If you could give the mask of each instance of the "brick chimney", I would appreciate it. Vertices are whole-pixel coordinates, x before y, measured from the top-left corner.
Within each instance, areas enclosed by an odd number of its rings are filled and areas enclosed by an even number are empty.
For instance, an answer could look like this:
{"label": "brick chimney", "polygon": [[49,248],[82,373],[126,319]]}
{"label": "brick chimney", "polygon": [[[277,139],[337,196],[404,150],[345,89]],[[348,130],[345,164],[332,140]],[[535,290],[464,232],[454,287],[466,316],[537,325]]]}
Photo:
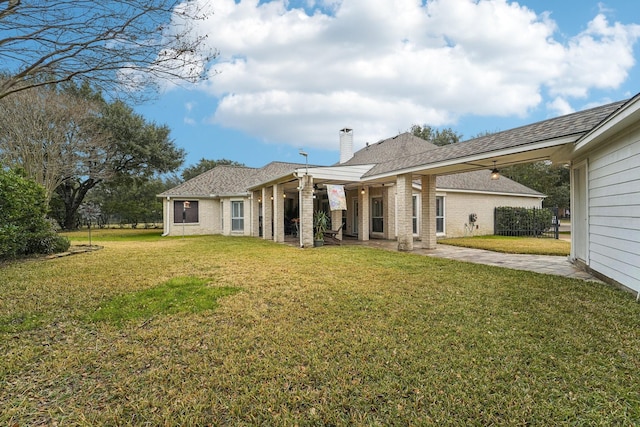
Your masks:
{"label": "brick chimney", "polygon": [[340,165],[346,162],[352,158],[354,154],[353,149],[353,130],[349,128],[344,128],[339,131],[340,141]]}

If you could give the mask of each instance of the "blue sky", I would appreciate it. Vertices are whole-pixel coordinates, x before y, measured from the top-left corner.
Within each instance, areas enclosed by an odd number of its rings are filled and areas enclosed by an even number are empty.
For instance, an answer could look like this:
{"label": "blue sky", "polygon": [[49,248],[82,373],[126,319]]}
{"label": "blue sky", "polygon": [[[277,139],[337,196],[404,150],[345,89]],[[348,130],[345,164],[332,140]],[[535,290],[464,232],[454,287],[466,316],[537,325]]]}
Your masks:
{"label": "blue sky", "polygon": [[309,163],[325,165],[339,161],[338,131],[346,126],[354,129],[354,149],[407,131],[413,123],[438,128],[450,127],[468,139],[482,132],[506,129],[633,96],[640,91],[640,2],[628,0],[527,0],[516,2],[501,0],[386,0],[276,0],[272,1],[200,0],[212,15],[197,26],[209,35],[208,42],[220,51],[209,80],[196,85],[167,85],[157,98],[135,108],[149,120],[170,126],[175,143],[187,151],[185,166],[195,164],[200,159],[231,159],[256,168],[274,160],[301,162],[300,148],[309,153]]}

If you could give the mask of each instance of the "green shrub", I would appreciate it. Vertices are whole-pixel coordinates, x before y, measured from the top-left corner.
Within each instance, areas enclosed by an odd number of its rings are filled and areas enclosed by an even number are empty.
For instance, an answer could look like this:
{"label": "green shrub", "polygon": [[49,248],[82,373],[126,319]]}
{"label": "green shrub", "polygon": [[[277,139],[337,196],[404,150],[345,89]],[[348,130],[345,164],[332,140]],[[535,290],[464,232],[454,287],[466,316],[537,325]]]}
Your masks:
{"label": "green shrub", "polygon": [[44,188],[14,171],[0,170],[0,218],[2,218],[2,225],[0,225],[0,259],[13,258],[17,256],[33,254],[46,254],[68,249],[69,245],[68,239],[57,235],[49,222],[45,219],[46,209],[45,193]]}
{"label": "green shrub", "polygon": [[15,257],[21,250],[22,240],[20,236],[20,229],[14,224],[2,224],[0,227],[0,258],[8,258]]}
{"label": "green shrub", "polygon": [[494,234],[505,236],[538,236],[547,231],[552,227],[553,212],[549,209],[543,209],[511,207],[497,207],[495,210],[495,225]]}
{"label": "green shrub", "polygon": [[30,254],[48,254],[64,252],[70,247],[70,242],[68,238],[58,235],[52,230],[42,230],[41,232],[32,234],[28,236],[26,249],[25,253]]}

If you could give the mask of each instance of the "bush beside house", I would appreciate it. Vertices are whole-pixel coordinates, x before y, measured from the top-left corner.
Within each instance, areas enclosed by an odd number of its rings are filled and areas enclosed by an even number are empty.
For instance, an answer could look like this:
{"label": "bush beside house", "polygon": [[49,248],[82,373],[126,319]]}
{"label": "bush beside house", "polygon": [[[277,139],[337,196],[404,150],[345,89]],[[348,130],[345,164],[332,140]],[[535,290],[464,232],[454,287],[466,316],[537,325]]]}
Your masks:
{"label": "bush beside house", "polygon": [[51,225],[46,219],[47,208],[45,198],[45,191],[43,187],[13,171],[0,170],[0,217],[2,221],[0,225],[0,259],[6,259],[33,254],[46,254],[66,251],[70,245],[69,240],[56,234]]}

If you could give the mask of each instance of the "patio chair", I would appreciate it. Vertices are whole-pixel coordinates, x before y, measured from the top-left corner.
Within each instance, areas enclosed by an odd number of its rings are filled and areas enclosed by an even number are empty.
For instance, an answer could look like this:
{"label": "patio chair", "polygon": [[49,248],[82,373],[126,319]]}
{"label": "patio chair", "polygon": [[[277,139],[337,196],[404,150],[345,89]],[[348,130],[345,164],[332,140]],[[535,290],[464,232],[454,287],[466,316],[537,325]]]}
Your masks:
{"label": "patio chair", "polygon": [[341,245],[342,240],[338,237],[342,229],[344,224],[340,224],[342,225],[336,230],[326,230],[324,233],[324,238],[325,244],[330,244]]}

